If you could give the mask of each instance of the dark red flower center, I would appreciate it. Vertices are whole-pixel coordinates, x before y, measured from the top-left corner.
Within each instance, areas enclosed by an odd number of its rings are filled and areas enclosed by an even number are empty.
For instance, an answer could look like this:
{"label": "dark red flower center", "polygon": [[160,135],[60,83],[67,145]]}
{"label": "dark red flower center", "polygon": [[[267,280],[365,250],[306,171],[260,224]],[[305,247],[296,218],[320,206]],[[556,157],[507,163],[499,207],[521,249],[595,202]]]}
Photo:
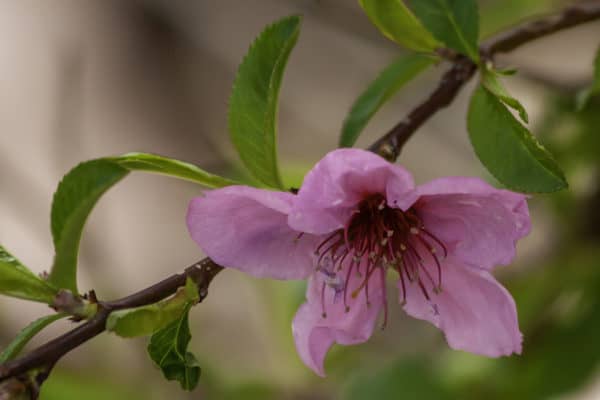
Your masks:
{"label": "dark red flower center", "polygon": [[[320,243],[315,251],[317,258],[317,270],[325,275],[321,291],[321,299],[323,310],[323,317],[326,317],[325,294],[326,287],[332,288],[335,293],[334,301],[342,297],[346,311],[349,311],[348,297],[356,298],[363,291],[369,307],[369,285],[372,279],[380,279],[383,292],[384,314],[384,327],[387,321],[387,300],[385,285],[386,272],[390,269],[395,270],[399,276],[403,305],[407,296],[406,287],[415,283],[428,301],[431,301],[428,287],[438,294],[442,287],[442,271],[441,260],[447,256],[447,249],[443,242],[427,230],[414,207],[405,211],[389,206],[384,196],[379,193],[367,197],[359,204],[346,227],[331,234]],[[359,282],[353,287],[349,287],[351,282]],[[352,279],[352,273],[360,279]]]}

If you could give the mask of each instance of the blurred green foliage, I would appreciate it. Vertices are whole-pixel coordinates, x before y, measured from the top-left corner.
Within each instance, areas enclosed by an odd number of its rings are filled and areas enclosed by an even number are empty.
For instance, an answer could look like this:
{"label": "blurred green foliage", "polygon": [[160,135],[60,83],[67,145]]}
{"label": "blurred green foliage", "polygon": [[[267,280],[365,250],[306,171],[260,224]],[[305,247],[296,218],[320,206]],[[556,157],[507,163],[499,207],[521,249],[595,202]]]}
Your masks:
{"label": "blurred green foliage", "polygon": [[62,372],[59,370],[53,373],[52,378],[45,383],[42,387],[40,398],[44,400],[74,400],[78,399],[95,400],[119,399],[136,400],[148,399],[146,396],[147,390],[141,390],[137,387],[115,383],[107,384],[103,380],[97,379],[94,376]]}

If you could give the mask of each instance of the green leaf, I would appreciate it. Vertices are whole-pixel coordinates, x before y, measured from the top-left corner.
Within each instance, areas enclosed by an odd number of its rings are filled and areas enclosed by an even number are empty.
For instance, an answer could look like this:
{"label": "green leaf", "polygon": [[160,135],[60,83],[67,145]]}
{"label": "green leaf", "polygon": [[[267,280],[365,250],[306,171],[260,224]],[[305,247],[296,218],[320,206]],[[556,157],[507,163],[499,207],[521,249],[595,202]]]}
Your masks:
{"label": "green leaf", "polygon": [[576,109],[579,111],[583,110],[591,98],[599,94],[600,94],[600,47],[599,47],[596,54],[594,61],[594,73],[592,85],[578,93],[576,100]]}
{"label": "green leaf", "polygon": [[58,187],[53,199],[51,214],[51,225],[56,253],[49,281],[58,287],[68,289],[77,294],[77,281],[76,272],[80,238],[83,228],[88,216],[99,199],[107,190],[123,178],[131,171],[143,171],[163,174],[195,182],[210,187],[221,187],[235,184],[235,182],[206,172],[194,165],[177,160],[151,154],[141,153],[129,153],[122,156],[92,160],[81,163],[64,176]]}
{"label": "green leaf", "polygon": [[478,45],[479,27],[479,20],[478,9],[476,0],[413,0],[411,4],[414,11],[423,24],[433,35],[437,39],[450,48],[455,50],[469,57],[477,63],[479,59]]}
{"label": "green leaf", "polygon": [[34,321],[22,330],[21,330],[17,336],[0,354],[0,364],[11,360],[15,358],[29,341],[42,330],[50,324],[68,315],[62,314],[58,314],[54,314],[42,317]]}
{"label": "green leaf", "polygon": [[371,21],[381,32],[386,37],[411,50],[422,52],[432,52],[440,46],[437,41],[405,5],[402,0],[359,0],[360,4]]}
{"label": "green leaf", "polygon": [[509,188],[524,192],[551,192],[563,189],[568,186],[563,173],[550,154],[536,139],[509,111],[494,95],[482,86],[479,86],[472,97],[468,114],[468,127],[470,139],[477,155],[486,168],[502,183]]}
{"label": "green leaf", "polygon": [[236,182],[207,172],[192,164],[178,160],[153,154],[137,153],[129,153],[116,157],[108,159],[129,170],[152,172],[180,178],[213,188],[217,188],[237,184]]}
{"label": "green leaf", "polygon": [[299,16],[291,16],[282,19],[267,27],[254,42],[239,67],[230,98],[228,121],[231,138],[243,162],[253,175],[264,184],[277,188],[283,188],[278,168],[276,141],[278,99],[283,73],[289,56],[298,38],[301,19]]}
{"label": "green leaf", "polygon": [[151,305],[130,309],[116,311],[111,313],[107,320],[106,329],[122,337],[130,338],[133,337],[150,335],[180,318],[189,305],[197,303],[199,297],[197,287],[190,279],[185,287],[180,288],[174,296],[166,300]]}
{"label": "green leaf", "polygon": [[517,111],[522,121],[528,124],[529,120],[528,115],[522,104],[516,99],[509,94],[500,81],[499,72],[492,70],[486,66],[482,70],[482,84],[487,89],[506,105]]}
{"label": "green leaf", "polygon": [[49,281],[58,287],[68,289],[77,294],[77,262],[80,238],[86,219],[98,200],[104,192],[128,174],[127,169],[108,160],[99,159],[81,163],[64,176],[58,187],[53,199],[51,214],[51,227],[56,253]]}
{"label": "green leaf", "polygon": [[190,305],[188,305],[179,319],[173,322],[153,335],[148,346],[148,352],[150,357],[161,370],[166,379],[171,380],[177,380],[183,389],[190,391],[194,389],[198,383],[201,371],[197,361],[193,354],[186,350],[191,339],[188,320]]}
{"label": "green leaf", "polygon": [[408,82],[433,63],[435,59],[431,57],[415,54],[400,57],[385,69],[379,75],[360,96],[355,102],[344,122],[339,143],[340,147],[349,147],[353,146],[363,129],[372,117],[382,105],[386,102]]}
{"label": "green leaf", "polygon": [[55,296],[58,292],[58,289],[46,281],[38,277],[4,249],[4,247],[0,246],[0,294],[30,300],[51,304]]}

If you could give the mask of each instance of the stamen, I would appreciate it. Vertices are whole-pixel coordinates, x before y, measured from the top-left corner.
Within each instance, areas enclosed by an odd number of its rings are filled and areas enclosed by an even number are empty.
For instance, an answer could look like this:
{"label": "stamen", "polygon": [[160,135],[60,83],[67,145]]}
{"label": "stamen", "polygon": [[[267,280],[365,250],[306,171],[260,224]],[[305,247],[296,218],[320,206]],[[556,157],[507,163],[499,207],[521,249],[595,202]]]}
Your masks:
{"label": "stamen", "polygon": [[354,267],[354,262],[351,262],[346,275],[343,297],[344,304],[347,312],[349,311],[349,307],[347,303],[347,293],[349,285],[349,282],[353,267]]}
{"label": "stamen", "polygon": [[325,304],[325,290],[326,284],[324,283],[322,284],[321,295],[322,314],[322,318],[327,318],[327,316]]}
{"label": "stamen", "polygon": [[419,269],[423,271],[433,287],[436,287],[435,283],[432,278],[424,263],[423,259],[417,251],[411,246],[409,247],[410,253],[411,254],[412,254],[416,257],[417,261],[421,268]]}
{"label": "stamen", "polygon": [[300,232],[294,239],[294,243],[298,243],[301,238],[302,238],[305,233],[304,232]]}
{"label": "stamen", "polygon": [[321,254],[321,250],[330,240],[339,236],[339,232],[336,231],[325,239],[325,240],[321,242],[315,251],[316,256],[317,255]]}
{"label": "stamen", "polygon": [[338,263],[338,267],[337,270],[340,271],[343,269],[343,265],[344,261],[350,252],[349,252],[347,248],[344,252],[343,256],[341,258]]}
{"label": "stamen", "polygon": [[443,256],[445,259],[448,255],[448,251],[446,247],[441,240],[427,230],[423,227],[421,230],[422,232],[437,243],[442,249],[444,254]]}
{"label": "stamen", "polygon": [[369,270],[368,269],[367,274],[365,278],[362,282],[359,287],[352,292],[352,297],[355,298],[362,289],[368,287],[368,282],[370,278],[373,273],[379,267],[374,266]]}
{"label": "stamen", "polygon": [[402,301],[400,305],[403,306],[406,304],[406,288],[404,278],[404,271],[403,273],[404,268],[402,268],[402,265],[401,265],[398,270],[398,274],[399,273],[402,290]]}
{"label": "stamen", "polygon": [[387,294],[385,278],[386,272],[382,267],[380,277],[381,275],[381,284],[383,292],[383,300],[384,314],[384,318],[381,329],[383,330],[385,329],[387,325],[388,315],[388,309]]}
{"label": "stamen", "polygon": [[431,301],[428,293],[421,280],[419,278],[418,283],[418,284],[422,292],[426,299],[426,300]]}
{"label": "stamen", "polygon": [[[400,282],[401,304],[405,305],[407,301],[409,284],[416,284],[428,302],[431,298],[431,292],[440,293],[442,286],[442,258],[447,257],[448,251],[443,242],[425,228],[416,210],[412,208],[405,211],[395,207],[388,206],[385,197],[379,194],[374,194],[365,198],[351,214],[350,221],[344,228],[332,233],[319,243],[315,251],[317,268],[324,276],[321,291],[322,312],[323,318],[327,318],[325,299],[332,301],[324,291],[333,289],[333,304],[343,297],[343,305],[346,312],[350,311],[349,295],[355,300],[363,289],[367,307],[371,305],[373,285],[371,278],[378,279],[377,284],[378,290],[383,290],[382,297],[384,312],[383,328],[387,325],[388,313],[387,291],[385,281],[387,270],[392,268],[397,271]],[[379,278],[372,277],[377,270]]]}

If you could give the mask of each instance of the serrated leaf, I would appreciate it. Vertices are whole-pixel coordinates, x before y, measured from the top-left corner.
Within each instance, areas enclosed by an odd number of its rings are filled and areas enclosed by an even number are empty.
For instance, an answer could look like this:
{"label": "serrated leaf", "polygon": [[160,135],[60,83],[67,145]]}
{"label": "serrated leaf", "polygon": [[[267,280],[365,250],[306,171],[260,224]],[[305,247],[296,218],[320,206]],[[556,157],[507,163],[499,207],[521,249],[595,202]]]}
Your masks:
{"label": "serrated leaf", "polygon": [[563,173],[551,155],[536,139],[510,112],[494,95],[481,85],[472,96],[468,114],[468,129],[471,142],[479,159],[494,176],[508,188],[523,192],[552,192],[566,188],[567,183]]}
{"label": "serrated leaf", "polygon": [[143,153],[129,153],[108,159],[129,170],[152,172],[179,178],[197,183],[212,188],[218,188],[237,184],[236,182],[207,172],[192,164],[178,160],[153,154]]}
{"label": "serrated leaf", "polygon": [[17,259],[5,250],[4,247],[0,246],[0,294],[23,299],[36,301],[51,304],[58,291],[58,289],[46,281],[37,276],[27,268]]}
{"label": "serrated leaf", "polygon": [[596,54],[594,61],[594,72],[593,81],[591,86],[579,92],[576,98],[576,107],[577,111],[583,110],[591,98],[595,96],[600,94],[600,47],[599,47]]}
{"label": "serrated leaf", "polygon": [[479,19],[478,8],[476,0],[412,0],[411,4],[416,15],[427,29],[432,33],[435,38],[443,43],[450,48],[469,57],[477,63],[479,59],[478,45],[479,29]]}
{"label": "serrated leaf", "polygon": [[148,346],[148,351],[149,355],[154,362],[161,370],[166,379],[171,380],[177,380],[183,389],[190,391],[196,387],[199,380],[201,370],[196,359],[193,354],[187,351],[188,346],[191,339],[188,320],[190,305],[188,305],[179,319],[173,322],[153,335]]}
{"label": "serrated leaf", "polygon": [[98,159],[81,163],[64,176],[58,187],[53,199],[51,214],[51,228],[56,252],[52,269],[48,281],[61,288],[68,289],[77,294],[77,261],[81,234],[87,217],[103,193],[128,174],[127,169],[113,162],[103,159]]}
{"label": "serrated leaf", "polygon": [[20,331],[16,338],[0,353],[0,364],[11,360],[15,358],[29,341],[42,330],[50,324],[58,320],[67,316],[66,314],[54,314],[42,317],[34,321]]}
{"label": "serrated leaf", "polygon": [[185,287],[181,287],[173,297],[150,305],[129,309],[115,311],[110,314],[106,323],[106,329],[122,337],[129,338],[133,337],[150,335],[159,330],[165,327],[174,321],[179,319],[188,305],[197,303],[199,297],[197,287],[189,278]]}
{"label": "serrated leaf", "polygon": [[518,112],[519,116],[524,123],[529,123],[529,118],[527,112],[520,102],[509,94],[500,81],[499,73],[491,69],[485,67],[482,70],[482,84],[487,89],[505,104]]}
{"label": "serrated leaf", "polygon": [[385,36],[391,40],[409,49],[420,52],[433,52],[436,48],[441,47],[439,43],[429,32],[406,6],[402,0],[358,0],[361,6],[371,21],[380,31]]}
{"label": "serrated leaf", "polygon": [[344,122],[339,144],[340,147],[352,147],[366,125],[379,108],[384,104],[408,82],[433,63],[435,59],[431,57],[415,54],[403,56],[396,60],[380,73],[380,75],[374,80],[355,102]]}
{"label": "serrated leaf", "polygon": [[290,54],[298,38],[301,19],[298,15],[284,18],[269,26],[261,33],[252,45],[239,67],[230,98],[228,121],[231,138],[244,164],[257,179],[266,185],[276,188],[283,188],[278,168],[276,141],[278,98],[284,69]]}

